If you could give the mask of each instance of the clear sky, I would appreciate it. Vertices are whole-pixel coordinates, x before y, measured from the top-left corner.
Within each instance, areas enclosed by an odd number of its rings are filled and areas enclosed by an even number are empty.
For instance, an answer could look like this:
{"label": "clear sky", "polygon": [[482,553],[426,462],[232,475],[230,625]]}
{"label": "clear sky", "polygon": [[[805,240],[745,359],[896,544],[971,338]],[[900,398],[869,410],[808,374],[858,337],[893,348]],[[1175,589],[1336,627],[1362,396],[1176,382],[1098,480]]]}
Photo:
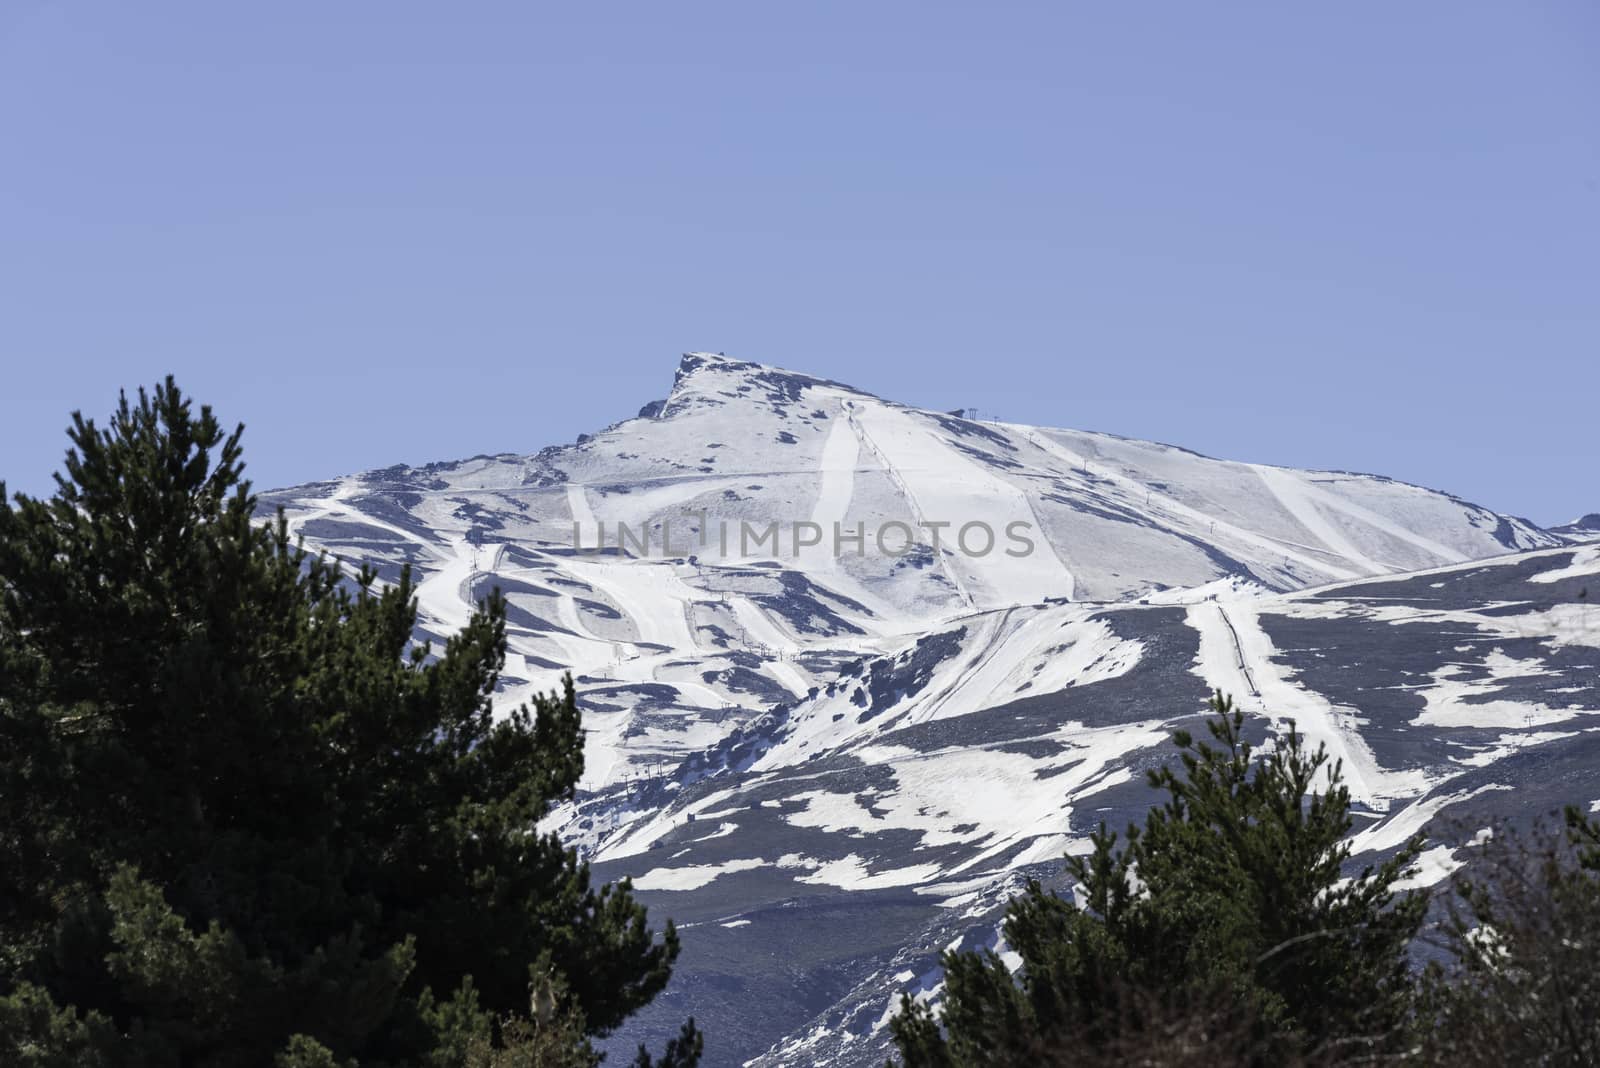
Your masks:
{"label": "clear sky", "polygon": [[247,461],[263,489],[369,468],[505,451],[530,452],[627,416],[666,391],[680,351],[703,348],[839,379],[907,403],[1153,438],[1232,458],[1388,473],[1551,524],[1600,506],[1600,6],[1589,0],[1321,3],[651,2],[647,3],[0,0],[0,474],[14,490],[47,491],[71,409],[105,414],[118,391],[175,372],[188,390],[247,426]]}

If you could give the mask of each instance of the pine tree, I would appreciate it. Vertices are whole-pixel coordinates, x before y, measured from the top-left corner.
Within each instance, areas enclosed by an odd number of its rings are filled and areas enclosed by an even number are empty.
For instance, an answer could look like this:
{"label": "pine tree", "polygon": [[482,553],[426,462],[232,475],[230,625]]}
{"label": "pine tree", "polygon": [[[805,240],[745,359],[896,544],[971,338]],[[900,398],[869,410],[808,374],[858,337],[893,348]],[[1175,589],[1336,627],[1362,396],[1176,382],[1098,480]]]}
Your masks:
{"label": "pine tree", "polygon": [[[672,926],[657,934],[626,884],[593,886],[586,863],[534,824],[573,791],[582,769],[582,737],[573,686],[497,718],[490,703],[505,651],[505,605],[496,592],[441,649],[414,645],[415,593],[409,572],[385,589],[367,569],[354,576],[291,541],[284,517],[262,524],[241,463],[240,428],[226,434],[208,407],[198,413],[171,381],[120,406],[105,430],[75,414],[65,469],[50,500],[0,495],[0,856],[0,1062],[35,1065],[463,1065],[543,1029],[576,1058],[664,988],[679,946]],[[559,985],[561,1039],[529,1009],[539,982]],[[700,1044],[691,1022],[666,1063],[692,1065]]]}
{"label": "pine tree", "polygon": [[1219,694],[1212,700],[1214,746],[1178,731],[1181,770],[1163,766],[1149,777],[1169,798],[1120,841],[1101,824],[1089,855],[1067,858],[1080,901],[1069,901],[1032,882],[1008,908],[1003,935],[1022,963],[1015,976],[994,950],[943,954],[945,984],[942,1019],[907,998],[893,1024],[894,1041],[909,1068],[1118,1062],[1136,1054],[1138,1064],[1334,1062],[1396,1051],[1405,1043],[1412,984],[1405,953],[1423,918],[1427,897],[1418,891],[1396,896],[1395,888],[1422,847],[1418,836],[1387,862],[1344,880],[1351,824],[1349,792],[1321,746],[1312,754],[1293,730],[1270,751],[1257,753],[1243,739],[1243,715]]}
{"label": "pine tree", "polygon": [[1471,1068],[1516,1064],[1583,1067],[1600,1062],[1600,975],[1595,966],[1600,946],[1600,825],[1576,808],[1569,808],[1564,837],[1542,825],[1526,832],[1503,826],[1481,840],[1469,854],[1465,873],[1454,879],[1449,919],[1443,925],[1450,963],[1431,965],[1426,981],[1431,1009],[1421,1043],[1423,1063]]}

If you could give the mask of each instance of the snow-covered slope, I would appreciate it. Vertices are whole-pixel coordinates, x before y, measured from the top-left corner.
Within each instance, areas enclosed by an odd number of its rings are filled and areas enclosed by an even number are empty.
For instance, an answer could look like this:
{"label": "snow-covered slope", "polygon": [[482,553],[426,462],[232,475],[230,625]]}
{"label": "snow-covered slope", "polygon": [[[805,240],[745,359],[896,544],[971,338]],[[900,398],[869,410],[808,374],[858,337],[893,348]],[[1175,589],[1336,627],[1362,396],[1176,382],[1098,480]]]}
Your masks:
{"label": "snow-covered slope", "polygon": [[574,445],[416,468],[396,467],[264,495],[312,545],[377,564],[387,578],[408,562],[423,578],[419,597],[425,629],[440,635],[461,625],[475,599],[497,584],[512,604],[508,700],[551,687],[567,669],[583,677],[592,715],[587,783],[598,786],[651,772],[724,736],[731,725],[830,681],[842,663],[885,650],[969,614],[1055,600],[1116,602],[1223,580],[1285,590],[1561,543],[1554,535],[1455,498],[1375,476],[1302,471],[1214,460],[1178,448],[1099,434],[976,421],[902,406],[831,381],[702,353],[683,356],[667,399]]}
{"label": "snow-covered slope", "polygon": [[[1083,848],[1093,825],[1134,819],[1150,801],[1141,772],[1163,758],[1170,731],[1197,718],[1212,686],[1241,700],[1259,738],[1290,720],[1340,758],[1362,812],[1361,851],[1388,850],[1437,815],[1600,795],[1595,729],[1600,562],[1581,525],[1555,533],[1433,491],[1374,476],[1247,465],[1105,434],[979,421],[903,406],[834,382],[703,353],[683,357],[668,397],[572,445],[416,468],[396,467],[263,495],[311,545],[373,565],[389,580],[407,563],[419,574],[420,636],[441,636],[463,624],[475,600],[497,585],[509,599],[506,703],[576,674],[589,732],[583,795],[550,821],[594,859],[602,878],[626,877],[685,925],[685,953],[672,988],[618,1040],[626,1045],[693,1013],[709,1026],[708,1064],[882,1064],[885,1012],[902,988],[936,995],[935,950],[953,942],[993,944],[999,906],[1023,876],[1059,877],[1061,852]],[[1449,870],[1452,849],[1430,853],[1430,876]]]}
{"label": "snow-covered slope", "polygon": [[[649,901],[690,925],[673,1000],[639,1022],[640,1034],[665,1033],[684,1010],[698,1012],[720,1044],[717,1063],[881,1065],[888,1017],[902,990],[937,996],[937,951],[953,943],[994,945],[1002,904],[1025,876],[1062,884],[1061,854],[1084,850],[1100,821],[1121,829],[1153,803],[1143,772],[1169,757],[1172,731],[1197,728],[1209,688],[1228,690],[1246,711],[1255,742],[1294,726],[1340,761],[1357,806],[1356,862],[1371,862],[1426,826],[1434,840],[1418,880],[1431,883],[1454,869],[1464,836],[1492,822],[1600,800],[1600,604],[1600,547],[1547,550],[1302,592],[1202,599],[1187,604],[1049,605],[985,611],[850,668],[812,698],[764,717],[680,769],[670,782],[631,797],[594,797],[564,816],[563,832],[589,846],[604,877],[633,876]],[[802,983],[766,968],[773,954],[796,954]]]}
{"label": "snow-covered slope", "polygon": [[1584,542],[1600,540],[1600,513],[1590,513],[1555,528],[1551,528],[1551,532],[1567,539],[1572,542]]}

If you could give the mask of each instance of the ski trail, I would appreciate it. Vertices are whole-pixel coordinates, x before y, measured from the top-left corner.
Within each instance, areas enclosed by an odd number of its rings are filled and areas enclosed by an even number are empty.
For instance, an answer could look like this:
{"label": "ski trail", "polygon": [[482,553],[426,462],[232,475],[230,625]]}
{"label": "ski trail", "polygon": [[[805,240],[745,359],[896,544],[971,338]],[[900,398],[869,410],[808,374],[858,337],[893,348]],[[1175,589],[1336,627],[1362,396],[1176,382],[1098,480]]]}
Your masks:
{"label": "ski trail", "polygon": [[865,622],[852,618],[853,622],[870,631],[883,629],[874,623],[904,622],[905,613],[873,592],[844,568],[835,552],[835,529],[848,530],[848,509],[855,492],[855,479],[862,443],[859,433],[851,422],[850,400],[840,399],[841,417],[832,418],[819,462],[820,487],[809,519],[822,533],[822,544],[807,547],[798,563],[802,570],[810,571],[812,580],[820,585],[841,587],[844,595],[866,607],[878,620]]}
{"label": "ski trail", "polygon": [[633,621],[640,642],[667,646],[688,655],[700,652],[687,612],[696,592],[678,578],[672,564],[637,561],[622,563],[602,563],[591,560],[570,560],[565,563],[566,570],[592,587],[607,595]]}
{"label": "ski trail", "polygon": [[1245,652],[1238,642],[1238,634],[1222,612],[1222,606],[1214,601],[1189,605],[1183,620],[1200,635],[1200,649],[1195,653],[1194,672],[1205,683],[1206,691],[1221,691],[1241,701],[1246,695],[1256,695],[1256,682],[1245,669]]}
{"label": "ski trail", "polygon": [[[1015,667],[1040,648],[1039,637],[1020,633],[1035,621],[1027,620],[1022,627],[1012,627],[1001,621],[1032,609],[1026,606],[1016,609],[989,610],[958,618],[970,630],[959,653],[941,661],[920,693],[901,696],[864,723],[852,716],[839,720],[828,715],[833,705],[804,704],[779,741],[751,765],[750,771],[759,773],[802,764],[816,751],[843,751],[871,745],[886,733],[913,724],[948,719],[978,711],[1008,681],[1016,677]],[[1040,613],[1041,620],[1060,622],[1058,614]]]}
{"label": "ski trail", "polygon": [[[364,512],[350,501],[361,488],[358,476],[346,476],[322,507],[289,522],[291,531],[297,533],[300,526],[317,518],[340,517],[392,533],[409,545],[418,546],[433,558],[434,568],[418,565],[412,569],[416,579],[415,593],[419,609],[419,623],[432,622],[448,631],[464,629],[476,610],[473,582],[475,574],[494,574],[506,550],[503,542],[473,547],[466,536],[454,538],[442,546],[438,542],[419,538],[412,532]],[[474,555],[480,558],[486,553],[490,562],[485,572],[474,568]]]}
{"label": "ski trail", "polygon": [[419,546],[440,562],[447,562],[453,558],[453,552],[442,552],[437,542],[419,537],[416,533],[364,512],[357,505],[350,503],[360,488],[358,476],[348,476],[340,481],[340,487],[324,501],[328,502],[299,517],[287,517],[290,534],[298,537],[304,524],[322,518],[342,518],[391,533],[406,544]]}
{"label": "ski trail", "polygon": [[1241,702],[1247,697],[1260,697],[1257,685],[1246,664],[1242,647],[1238,640],[1237,631],[1220,603],[1210,601],[1187,606],[1186,623],[1199,633],[1199,646],[1193,671],[1205,682],[1208,690],[1219,690]]}
{"label": "ski trail", "polygon": [[596,635],[584,622],[577,606],[576,598],[569,594],[562,594],[557,598],[556,617],[560,625],[571,631],[570,635],[551,633],[540,635],[561,648],[565,659],[574,674],[590,672],[622,660],[631,652],[630,644]]}
{"label": "ski trail", "polygon": [[[964,523],[980,521],[971,511],[981,503],[984,522],[995,535],[991,551],[979,557],[951,550],[941,551],[941,562],[970,606],[993,608],[1041,602],[1049,597],[1073,598],[1074,578],[1049,541],[1025,492],[952,448],[912,415],[882,405],[850,408],[854,424],[905,495],[919,524],[928,524],[928,508],[938,513],[935,520],[946,525],[941,542],[955,542]],[[1008,555],[1005,541],[1007,528],[1016,521],[1027,525],[1036,536],[1033,552],[1021,557]],[[987,593],[987,604],[979,605],[972,591],[975,586]]]}
{"label": "ski trail", "polygon": [[1366,569],[1369,574],[1392,574],[1396,569],[1367,556],[1318,510],[1315,497],[1304,484],[1283,470],[1265,466],[1255,466],[1254,470],[1273,495],[1304,528],[1336,554]]}
{"label": "ski trail", "polygon": [[[299,516],[286,516],[289,532],[292,537],[300,537],[302,528],[306,523],[336,515],[346,515],[351,513],[346,503],[355,493],[357,486],[356,476],[346,476],[339,480],[337,488],[326,497],[319,500]],[[404,536],[409,541],[415,540],[415,536],[408,533]]]}
{"label": "ski trail", "polygon": [[597,519],[588,502],[583,484],[568,482],[566,486],[566,498],[575,528],[575,535],[589,534],[597,540],[592,544],[599,545],[600,530]]}
{"label": "ski trail", "polygon": [[1403,527],[1355,502],[1303,481],[1289,476],[1306,500],[1319,502],[1326,508],[1343,513],[1391,536],[1414,546],[1449,563],[1467,562],[1470,558],[1456,550]]}
{"label": "ski trail", "polygon": [[811,687],[793,666],[781,659],[786,655],[791,655],[800,649],[800,645],[790,636],[782,631],[760,607],[747,596],[729,593],[730,606],[748,638],[768,651],[762,668],[796,697],[804,697]]}
{"label": "ski trail", "polygon": [[[415,589],[420,611],[455,630],[463,629],[477,611],[476,580],[494,578],[496,566],[503,555],[504,545],[499,543],[473,545],[466,537],[452,539],[449,545],[449,555],[443,556],[439,567],[421,578]],[[489,569],[478,568],[477,564],[487,554],[490,563]]]}
{"label": "ski trail", "polygon": [[416,596],[421,614],[455,631],[463,629],[470,620],[473,609],[465,591],[472,576],[472,548],[464,537],[452,541],[449,546],[450,555],[442,557],[439,567],[421,578],[416,587]]}
{"label": "ski trail", "polygon": [[954,683],[925,712],[913,714],[911,722],[946,719],[979,711],[1037,647],[1037,641],[1024,640],[1048,618],[1043,613],[1018,623],[1014,622],[1014,609],[1007,608],[985,622],[985,636],[971,646]]}
{"label": "ski trail", "polygon": [[[555,622],[570,633],[542,632],[526,635],[513,631],[508,634],[508,642],[524,644],[524,648],[539,653],[538,642],[557,645],[561,654],[560,658],[575,675],[606,667],[633,654],[632,643],[604,637],[596,633],[584,622],[574,594],[557,590],[555,598]],[[550,576],[544,569],[518,567],[495,571],[508,576],[527,575],[547,581]],[[559,679],[559,671],[551,677]],[[564,569],[562,574],[572,577]]]}
{"label": "ski trail", "polygon": [[581,639],[608,647],[614,653],[620,653],[623,643],[603,638],[595,633],[584,623],[578,610],[576,597],[570,594],[563,593],[558,596],[557,605],[557,618],[559,623]]}
{"label": "ski trail", "polygon": [[[824,716],[827,706],[807,705],[799,718],[791,721],[789,728],[772,747],[752,764],[750,771],[761,772],[802,763],[815,751],[838,749],[880,736],[889,729],[938,717],[922,714],[922,710],[934,708],[960,686],[971,666],[974,654],[963,651],[938,663],[925,687],[915,695],[901,695],[889,706],[880,710],[865,724],[852,715],[842,720]],[[987,617],[994,613],[975,613]]]}
{"label": "ski trail", "polygon": [[[847,400],[842,402],[847,422],[860,441],[874,456],[907,503],[914,519],[919,526],[926,525],[926,519],[915,494],[899,470],[872,438],[858,420],[854,402]],[[976,604],[970,592],[946,559],[946,554],[942,551],[935,554],[938,565],[969,608],[975,608]]]}
{"label": "ski trail", "polygon": [[1263,710],[1278,718],[1292,718],[1311,750],[1325,744],[1331,761],[1340,761],[1352,798],[1374,808],[1387,807],[1387,799],[1415,791],[1394,790],[1370,748],[1358,732],[1353,715],[1340,712],[1324,697],[1292,683],[1284,670],[1275,663],[1276,648],[1260,625],[1256,609],[1239,603],[1228,617],[1238,639],[1243,662],[1254,667],[1252,678],[1259,691]]}
{"label": "ski trail", "polygon": [[[1096,469],[1095,477],[1113,483],[1136,499],[1146,498],[1172,516],[1220,531],[1239,541],[1272,554],[1273,558],[1284,557],[1339,581],[1364,577],[1361,573],[1340,568],[1326,561],[1295,552],[1292,544],[1235,525],[1186,504],[1141,482],[1101,467]],[[1016,424],[1006,424],[1008,429],[1017,432],[1045,452],[1067,463],[1071,469],[1088,463],[1086,457],[1047,437],[1036,429]]]}
{"label": "ski trail", "polygon": [[1260,697],[1260,692],[1243,651],[1243,647],[1237,629],[1229,616],[1225,607],[1220,602],[1217,606],[1217,612],[1227,629],[1236,654],[1238,665],[1243,678],[1248,688],[1247,692],[1253,697]]}
{"label": "ski trail", "polygon": [[[730,703],[729,698],[701,682],[692,679],[660,678],[655,670],[660,663],[647,664],[646,677],[629,680],[638,682],[655,681],[673,687],[686,702],[686,707],[692,707],[713,710],[722,708]],[[698,705],[687,703],[690,699],[698,701]]]}
{"label": "ski trail", "polygon": [[799,647],[795,640],[783,632],[747,595],[730,592],[728,596],[730,609],[750,640],[775,652],[795,652]]}
{"label": "ski trail", "polygon": [[808,549],[808,555],[819,549],[827,550],[827,560],[832,563],[831,537],[835,524],[844,525],[854,490],[855,470],[859,456],[860,442],[847,417],[832,419],[820,458],[820,488],[809,519],[824,531],[824,545]]}
{"label": "ski trail", "polygon": [[461,598],[474,611],[479,599],[477,590],[482,589],[485,595],[496,585],[496,578],[499,573],[498,566],[504,557],[505,543],[484,543],[480,541],[475,547],[469,542],[467,553],[469,560],[469,573],[461,588]]}
{"label": "ski trail", "polygon": [[[958,654],[939,666],[923,693],[902,701],[878,718],[886,726],[878,728],[880,733],[890,723],[914,724],[946,718],[944,710],[957,694],[967,688],[984,661],[1000,644],[1003,629],[999,622],[1009,611],[1004,610],[998,615],[986,611],[977,622],[968,621],[974,630]],[[874,735],[871,731],[852,731],[851,742],[859,741],[863,735]]]}
{"label": "ski trail", "polygon": [[1321,695],[1293,682],[1290,671],[1276,662],[1277,650],[1260,625],[1258,607],[1244,602],[1206,603],[1190,606],[1185,620],[1200,633],[1200,645],[1195,670],[1210,686],[1234,697],[1236,705],[1247,713],[1267,716],[1276,723],[1292,719],[1310,751],[1325,745],[1330,761],[1318,778],[1318,789],[1325,789],[1332,765],[1338,761],[1353,800],[1377,811],[1387,810],[1391,801],[1413,797],[1428,789],[1432,781],[1422,771],[1389,771],[1383,768],[1359,731],[1356,712],[1335,706]]}
{"label": "ski trail", "polygon": [[783,660],[771,661],[765,666],[775,679],[786,688],[797,698],[805,698],[812,687],[794,666]]}

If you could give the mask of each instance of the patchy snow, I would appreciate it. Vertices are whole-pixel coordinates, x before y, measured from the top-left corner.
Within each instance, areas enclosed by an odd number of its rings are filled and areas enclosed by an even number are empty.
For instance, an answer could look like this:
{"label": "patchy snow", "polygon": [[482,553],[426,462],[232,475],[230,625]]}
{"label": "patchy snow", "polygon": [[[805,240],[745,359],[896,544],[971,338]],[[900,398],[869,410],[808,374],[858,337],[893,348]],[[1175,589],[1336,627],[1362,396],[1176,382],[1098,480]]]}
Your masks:
{"label": "patchy snow", "polygon": [[644,817],[607,842],[595,859],[600,860],[615,860],[644,853],[660,839],[675,828],[691,824],[697,815],[704,813],[709,818],[713,818],[720,813],[711,811],[713,805],[725,802],[736,793],[732,790],[720,790],[702,797],[680,810],[638,815]]}
{"label": "patchy snow", "polygon": [[1521,749],[1577,736],[1578,732],[1574,731],[1562,732],[1534,731],[1522,734],[1502,734],[1493,744],[1481,748],[1471,757],[1461,758],[1459,762],[1467,766],[1480,767],[1488,766]]}
{"label": "patchy snow", "polygon": [[[1057,837],[1069,829],[1073,801],[1129,779],[1127,769],[1110,766],[1126,754],[1165,743],[1168,735],[1159,721],[1094,728],[1068,723],[1054,737],[1071,748],[1059,761],[1044,765],[1024,754],[993,748],[963,748],[924,753],[902,748],[878,747],[858,751],[861,758],[893,770],[894,787],[866,795],[818,789],[795,794],[805,807],[784,817],[791,824],[847,835],[896,829],[918,831],[921,847],[972,842],[980,847],[970,858],[946,872],[927,874],[927,879],[958,874],[1040,837],[1051,837],[1050,851],[1060,849]],[[1029,862],[1013,857],[1007,866]]]}
{"label": "patchy snow", "polygon": [[[1564,721],[1578,714],[1579,709],[1554,709],[1542,704],[1508,700],[1484,700],[1503,690],[1502,681],[1509,679],[1551,675],[1540,660],[1516,660],[1494,647],[1480,663],[1446,664],[1432,672],[1430,685],[1417,691],[1426,703],[1424,710],[1411,720],[1412,726],[1433,727],[1533,727]],[[1487,678],[1463,679],[1456,677],[1468,670],[1487,670]]]}
{"label": "patchy snow", "polygon": [[801,883],[829,885],[848,890],[869,890],[918,884],[938,876],[938,865],[926,864],[890,868],[874,872],[870,868],[868,862],[854,852],[842,858],[818,864],[815,872],[797,878]]}
{"label": "patchy snow", "polygon": [[1461,868],[1464,862],[1456,858],[1456,851],[1445,845],[1438,845],[1424,850],[1416,859],[1416,872],[1395,882],[1392,887],[1397,892],[1430,887],[1440,882]]}
{"label": "patchy snow", "polygon": [[1117,637],[1105,619],[1074,620],[1066,619],[1040,637],[1024,661],[1021,672],[1014,672],[1006,681],[1014,684],[1013,693],[1045,694],[1075,686],[1089,685],[1124,676],[1138,664],[1144,649],[1142,641]]}
{"label": "patchy snow", "polygon": [[[915,692],[903,693],[864,720],[853,687],[801,704],[788,723],[781,739],[752,766],[758,772],[802,763],[820,749],[833,749],[880,733],[891,724],[901,726],[968,715],[1026,697],[1038,697],[1077,686],[1087,686],[1124,676],[1139,663],[1144,647],[1140,641],[1118,637],[1099,609],[1077,605],[1050,605],[973,613],[948,622],[965,630],[957,651],[936,664],[927,683]],[[907,654],[914,650],[914,643],[889,652]]]}
{"label": "patchy snow", "polygon": [[[1600,545],[1583,548],[1575,553],[1571,563],[1566,567],[1544,572],[1531,577],[1529,581],[1537,583],[1548,584],[1567,579],[1595,575],[1600,578]],[[1596,590],[1596,596],[1600,598],[1600,590]]]}
{"label": "patchy snow", "polygon": [[1354,835],[1351,840],[1351,856],[1357,856],[1370,852],[1380,852],[1398,848],[1423,829],[1442,808],[1469,800],[1487,792],[1509,790],[1509,786],[1491,784],[1469,791],[1446,793],[1435,792],[1390,812],[1387,817]]}
{"label": "patchy snow", "polygon": [[1295,683],[1289,670],[1277,662],[1275,647],[1259,623],[1259,602],[1239,602],[1225,605],[1219,602],[1191,607],[1187,619],[1200,633],[1201,641],[1196,670],[1210,685],[1232,695],[1237,706],[1248,713],[1266,716],[1278,724],[1291,719],[1311,750],[1325,745],[1330,759],[1322,781],[1337,761],[1354,801],[1382,811],[1393,800],[1416,796],[1437,779],[1424,770],[1390,770],[1382,768],[1360,732],[1359,711],[1336,706],[1325,697]]}
{"label": "patchy snow", "polygon": [[759,858],[729,860],[723,863],[675,868],[655,868],[633,879],[633,885],[636,890],[653,891],[661,890],[686,891],[702,888],[722,875],[764,867],[768,862]]}

